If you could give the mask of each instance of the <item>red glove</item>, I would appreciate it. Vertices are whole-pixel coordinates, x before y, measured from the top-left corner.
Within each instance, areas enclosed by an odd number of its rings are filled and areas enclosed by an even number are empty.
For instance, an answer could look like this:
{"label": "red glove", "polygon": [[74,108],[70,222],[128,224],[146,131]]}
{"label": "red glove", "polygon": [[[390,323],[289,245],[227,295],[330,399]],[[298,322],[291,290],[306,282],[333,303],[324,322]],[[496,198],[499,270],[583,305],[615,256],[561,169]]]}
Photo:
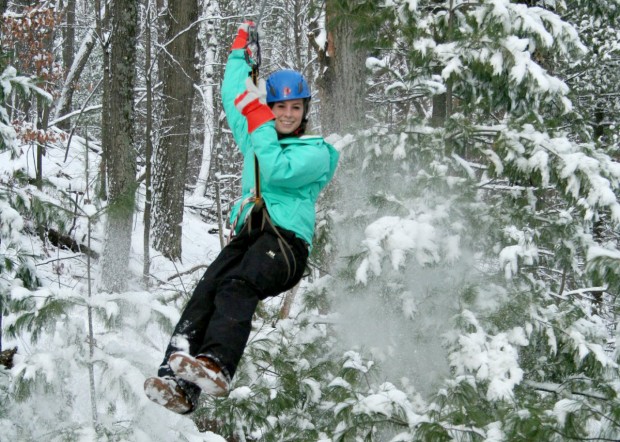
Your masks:
{"label": "red glove", "polygon": [[231,50],[242,49],[246,48],[249,34],[249,29],[251,26],[255,26],[254,22],[250,21],[246,21],[238,28],[238,32],[232,45]]}
{"label": "red glove", "polygon": [[257,87],[249,76],[246,81],[246,91],[239,95],[234,102],[236,107],[242,115],[246,117],[248,124],[248,132],[251,133],[260,126],[268,121],[276,119],[270,107],[265,103],[266,93],[265,81],[261,79]]}

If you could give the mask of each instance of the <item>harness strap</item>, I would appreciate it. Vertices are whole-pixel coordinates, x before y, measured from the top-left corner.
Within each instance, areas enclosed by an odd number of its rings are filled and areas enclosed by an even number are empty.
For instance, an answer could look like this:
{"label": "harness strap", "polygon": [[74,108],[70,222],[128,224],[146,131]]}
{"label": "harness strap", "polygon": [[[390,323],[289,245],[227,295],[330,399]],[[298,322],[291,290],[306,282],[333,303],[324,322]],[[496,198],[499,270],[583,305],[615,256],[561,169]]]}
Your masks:
{"label": "harness strap", "polygon": [[235,234],[236,228],[246,205],[249,203],[254,202],[256,201],[256,197],[252,195],[241,202],[237,215],[233,221],[229,235],[228,242],[230,242]]}
{"label": "harness strap", "polygon": [[[272,229],[275,233],[278,238],[278,244],[283,255],[285,261],[287,265],[287,277],[286,282],[296,273],[297,267],[296,259],[291,246],[284,238],[281,234],[277,228],[273,223],[266,209],[263,208],[263,224],[261,227],[262,231],[264,227],[265,221],[270,225]],[[288,250],[293,258],[293,269],[291,272],[291,264],[288,258],[286,251]]]}
{"label": "harness strap", "polygon": [[[283,255],[287,268],[287,277],[286,282],[297,272],[297,263],[291,246],[288,242],[282,235],[277,227],[273,222],[262,200],[260,202],[260,206],[257,202],[255,196],[250,196],[241,202],[238,214],[233,222],[229,236],[229,242],[231,241],[235,233],[236,227],[241,217],[242,212],[247,204],[253,202],[255,203],[254,207],[246,214],[248,232],[252,230],[252,213],[262,212],[260,231],[264,231],[266,224],[270,226],[272,231],[274,232],[278,239],[278,245]],[[288,257],[287,250],[293,258],[291,267],[291,262]]]}

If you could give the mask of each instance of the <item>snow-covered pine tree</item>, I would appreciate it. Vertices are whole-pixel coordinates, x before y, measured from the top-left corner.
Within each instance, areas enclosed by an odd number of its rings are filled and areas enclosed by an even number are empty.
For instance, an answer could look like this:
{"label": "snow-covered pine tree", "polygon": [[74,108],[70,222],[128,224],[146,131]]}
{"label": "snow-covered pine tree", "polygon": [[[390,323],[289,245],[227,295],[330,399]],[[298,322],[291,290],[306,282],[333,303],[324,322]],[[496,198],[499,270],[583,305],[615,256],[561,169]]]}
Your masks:
{"label": "snow-covered pine tree", "polygon": [[[101,250],[96,245],[82,254],[45,245],[36,234],[38,225],[64,233],[71,228],[76,239],[88,235],[88,218],[95,224],[100,207],[86,197],[95,193],[90,178],[97,169],[98,153],[88,148],[88,141],[75,135],[71,146],[69,164],[78,169],[63,169],[64,145],[53,143],[48,145],[47,180],[41,191],[31,184],[34,171],[27,168],[27,150],[19,141],[3,104],[17,89],[26,100],[33,92],[49,99],[49,95],[37,87],[32,78],[19,75],[13,67],[7,66],[0,75],[0,117],[1,121],[0,178],[0,312],[3,342],[22,342],[11,371],[0,366],[0,432],[2,439],[26,441],[45,440],[95,440],[100,437],[115,440],[188,440],[199,435],[192,422],[182,418],[170,418],[165,410],[144,410],[151,405],[140,387],[145,373],[157,364],[161,350],[153,345],[151,338],[159,333],[159,326],[171,328],[178,315],[177,309],[165,306],[152,294],[138,293],[91,297],[88,287],[90,273],[85,265],[89,253]],[[89,314],[93,317],[94,329],[90,329]],[[127,347],[124,342],[133,342],[132,347]]]}
{"label": "snow-covered pine tree", "polygon": [[[35,268],[34,257],[22,233],[27,227],[23,213],[44,213],[33,208],[42,206],[40,202],[30,205],[25,203],[34,200],[18,188],[25,180],[19,170],[14,175],[0,177],[0,351],[3,350],[5,320],[12,312],[24,309],[24,303],[13,295],[13,289],[22,287],[26,290],[36,288],[39,283]],[[18,147],[17,134],[10,119],[5,104],[14,93],[20,93],[24,98],[34,93],[46,99],[52,98],[48,94],[36,86],[34,79],[18,74],[13,66],[0,63],[1,72],[0,77],[0,155],[4,156],[7,163],[9,159],[18,157],[21,153]],[[0,389],[2,398],[0,426],[5,427],[10,423],[9,415],[12,396],[11,385],[12,379],[4,364],[0,368]],[[10,361],[6,361],[7,365],[14,362],[12,356]],[[0,50],[0,61],[3,54]]]}
{"label": "snow-covered pine tree", "polygon": [[[610,305],[602,301],[617,288],[619,262],[612,230],[616,207],[617,165],[607,154],[616,145],[590,139],[591,131],[568,76],[584,51],[573,30],[560,16],[583,7],[603,8],[607,2],[549,2],[533,3],[390,0],[377,7],[376,2],[358,2],[369,13],[360,42],[376,36],[367,66],[377,74],[369,89],[375,102],[367,131],[337,141],[344,154],[336,185],[338,205],[328,215],[338,222],[332,250],[343,250],[338,278],[316,280],[289,320],[278,320],[278,302],[260,311],[253,338],[230,397],[200,411],[231,434],[247,440],[516,440],[617,439],[615,369],[615,353],[606,353]],[[177,317],[173,302],[133,293],[89,299],[83,285],[70,289],[15,290],[32,311],[9,322],[32,347],[16,368],[17,382],[0,388],[15,408],[2,411],[1,433],[14,440],[100,438],[134,440],[171,440],[198,436],[188,420],[145,405],[139,381],[158,364],[161,351],[153,341],[159,322],[167,328]],[[91,358],[84,317],[90,308],[96,320],[96,351]],[[97,396],[95,403],[87,397],[89,366],[94,366]],[[322,317],[328,297],[341,317]],[[39,339],[29,343],[29,325]]]}
{"label": "snow-covered pine tree", "polygon": [[[47,218],[44,210],[39,210],[43,205],[39,199],[33,199],[32,205],[27,202],[32,200],[15,185],[26,181],[20,171],[15,171],[14,175],[0,178],[0,319],[8,313],[12,303],[10,292],[13,284],[17,283],[28,288],[33,288],[38,284],[32,255],[22,241],[21,232],[26,227],[22,214],[27,213],[33,215],[34,219],[40,221]],[[0,153],[4,153],[7,158],[17,158],[20,154],[17,141],[17,134],[10,120],[5,104],[12,94],[18,93],[25,97],[36,94],[45,99],[51,99],[50,95],[35,85],[33,78],[19,75],[13,66],[0,64],[2,71],[0,75]],[[0,320],[0,352],[2,349],[2,324]]]}
{"label": "snow-covered pine tree", "polygon": [[[35,441],[40,440],[189,440],[198,437],[198,431],[188,419],[169,415],[163,408],[153,406],[143,394],[142,385],[144,374],[156,367],[161,357],[161,349],[155,344],[163,326],[169,336],[172,325],[178,318],[178,309],[170,305],[173,301],[160,299],[172,294],[157,295],[144,292],[107,295],[91,293],[89,281],[91,277],[87,254],[52,247],[46,248],[24,232],[20,234],[13,228],[13,233],[22,244],[28,245],[27,251],[41,254],[28,260],[24,269],[33,271],[37,262],[40,281],[47,281],[42,286],[34,285],[20,274],[2,268],[1,282],[2,294],[7,296],[9,301],[3,328],[10,342],[21,342],[23,347],[15,357],[13,370],[0,373],[0,393],[8,398],[3,404],[0,432],[9,440]],[[76,200],[62,196],[70,182],[74,189],[93,182],[82,175],[69,175],[65,168],[54,186],[45,187],[40,197],[63,213],[76,210],[73,228],[76,236],[89,235],[89,223],[94,231],[100,228],[96,223],[99,207],[82,196]],[[74,137],[69,161],[75,168],[78,164],[97,170],[98,153],[88,150],[84,139]],[[15,226],[30,222],[26,216],[18,217],[17,212],[7,210],[0,199],[2,226],[2,253],[7,242],[4,236],[9,220]],[[52,164],[61,164],[65,146],[50,145],[47,152]],[[25,186],[14,191],[17,196],[25,196],[24,201],[33,201],[29,193],[37,190]],[[48,170],[50,176],[58,176],[58,171]],[[87,153],[91,156],[88,162],[83,161]],[[84,194],[95,194],[92,188]],[[92,249],[101,250],[97,244]]]}
{"label": "snow-covered pine tree", "polygon": [[[354,336],[348,342],[363,344],[381,368],[380,374],[401,388],[423,393],[428,403],[407,409],[407,418],[399,422],[387,407],[361,407],[384,387],[375,384],[350,407],[354,411],[344,426],[358,429],[358,437],[368,433],[370,424],[382,435],[381,440],[564,440],[577,437],[617,438],[615,373],[616,353],[606,351],[613,319],[609,306],[594,294],[608,295],[612,289],[604,285],[618,265],[601,268],[588,258],[603,255],[607,263],[618,256],[613,242],[595,235],[596,222],[609,231],[618,223],[618,165],[592,138],[584,116],[571,100],[576,96],[561,76],[587,52],[574,27],[562,18],[566,4],[554,3],[554,9],[506,1],[460,2],[392,1],[367,16],[360,39],[372,40],[375,54],[366,64],[381,77],[370,87],[386,97],[389,125],[385,113],[372,115],[379,123],[345,149],[339,180],[348,184],[342,197],[338,250],[347,251],[353,268],[343,265],[342,277],[350,282],[336,286],[344,319],[342,330]],[[378,418],[373,424],[363,420],[365,416]],[[593,270],[605,276],[593,280]],[[366,152],[360,159],[360,144]]]}

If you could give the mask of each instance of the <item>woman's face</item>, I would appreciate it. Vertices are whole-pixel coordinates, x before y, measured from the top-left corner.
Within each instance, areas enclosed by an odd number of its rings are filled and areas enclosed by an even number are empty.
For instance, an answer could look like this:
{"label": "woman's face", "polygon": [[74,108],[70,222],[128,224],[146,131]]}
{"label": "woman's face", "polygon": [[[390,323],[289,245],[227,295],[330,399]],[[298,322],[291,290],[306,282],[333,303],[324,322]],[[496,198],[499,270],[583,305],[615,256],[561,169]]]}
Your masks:
{"label": "woman's face", "polygon": [[273,104],[272,110],[276,118],[275,122],[276,130],[279,134],[286,135],[293,133],[301,124],[304,112],[304,103],[303,99],[294,99],[292,100],[280,101]]}

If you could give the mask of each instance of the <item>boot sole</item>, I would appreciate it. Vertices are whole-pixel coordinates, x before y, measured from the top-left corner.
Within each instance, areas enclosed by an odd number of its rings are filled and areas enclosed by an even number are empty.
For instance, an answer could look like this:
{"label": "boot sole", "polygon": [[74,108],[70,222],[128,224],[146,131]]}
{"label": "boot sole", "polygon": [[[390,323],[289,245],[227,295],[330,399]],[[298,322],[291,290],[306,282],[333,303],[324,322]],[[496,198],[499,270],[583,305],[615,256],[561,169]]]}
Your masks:
{"label": "boot sole", "polygon": [[169,383],[174,381],[167,381],[161,378],[156,377],[146,378],[144,385],[144,390],[146,395],[151,401],[168,409],[178,414],[186,414],[192,411],[193,408],[185,396],[181,395],[177,390],[177,388]]}
{"label": "boot sole", "polygon": [[178,352],[171,355],[168,362],[170,367],[178,377],[186,381],[196,384],[203,392],[212,396],[221,397],[227,395],[228,391],[228,383],[224,380],[217,373],[203,365],[203,363],[188,354]]}

